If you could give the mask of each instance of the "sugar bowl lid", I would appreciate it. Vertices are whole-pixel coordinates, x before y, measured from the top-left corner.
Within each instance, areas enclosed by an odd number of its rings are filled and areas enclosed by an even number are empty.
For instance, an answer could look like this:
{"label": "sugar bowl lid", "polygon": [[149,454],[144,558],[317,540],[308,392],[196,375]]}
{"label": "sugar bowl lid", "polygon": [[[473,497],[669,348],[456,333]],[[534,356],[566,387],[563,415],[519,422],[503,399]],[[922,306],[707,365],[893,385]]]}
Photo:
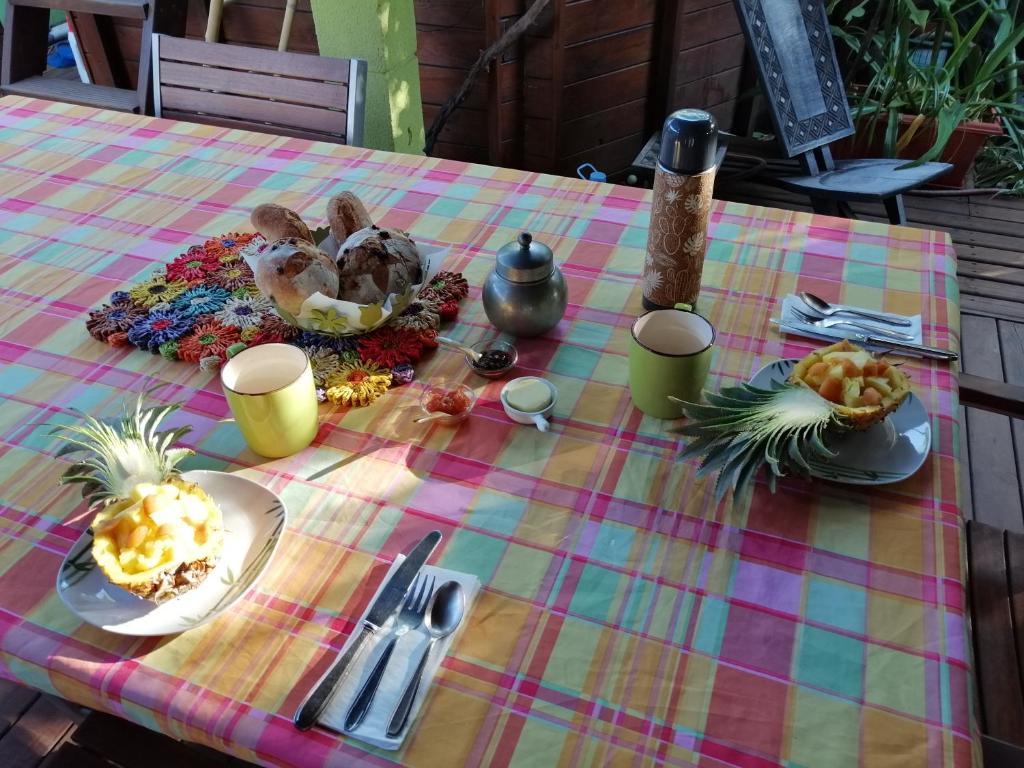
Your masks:
{"label": "sugar bowl lid", "polygon": [[515,241],[504,246],[497,252],[497,273],[508,281],[516,283],[529,283],[545,279],[553,272],[554,256],[550,248],[543,244],[534,240],[530,233],[522,232]]}

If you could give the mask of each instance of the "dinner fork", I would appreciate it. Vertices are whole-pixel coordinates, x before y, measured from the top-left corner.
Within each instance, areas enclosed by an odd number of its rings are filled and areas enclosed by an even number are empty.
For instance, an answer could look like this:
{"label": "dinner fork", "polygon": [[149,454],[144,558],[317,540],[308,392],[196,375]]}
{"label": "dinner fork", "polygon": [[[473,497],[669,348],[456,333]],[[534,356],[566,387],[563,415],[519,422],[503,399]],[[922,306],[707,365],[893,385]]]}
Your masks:
{"label": "dinner fork", "polygon": [[831,328],[837,326],[847,326],[873,335],[908,341],[913,341],[917,338],[913,335],[875,326],[870,326],[851,320],[843,318],[819,318],[804,312],[791,305],[790,309],[799,319],[808,324],[823,328]]}
{"label": "dinner fork", "polygon": [[420,573],[409,589],[405,601],[396,621],[395,627],[373,669],[362,685],[346,716],[345,729],[351,731],[358,727],[368,713],[391,655],[398,639],[422,623],[427,605],[434,590],[435,578]]}

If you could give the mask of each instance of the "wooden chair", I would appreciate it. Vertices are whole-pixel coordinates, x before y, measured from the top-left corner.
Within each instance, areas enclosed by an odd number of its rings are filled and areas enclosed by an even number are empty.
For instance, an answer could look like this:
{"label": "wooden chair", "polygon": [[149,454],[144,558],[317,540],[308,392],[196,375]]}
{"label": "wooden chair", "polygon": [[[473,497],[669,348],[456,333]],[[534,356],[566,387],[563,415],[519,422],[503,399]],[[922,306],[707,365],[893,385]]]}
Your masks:
{"label": "wooden chair", "polygon": [[1007,768],[1024,765],[1024,534],[1003,530],[969,520],[967,527],[970,607],[977,688],[979,693],[982,742],[986,768]]}
{"label": "wooden chair", "polygon": [[772,115],[779,144],[790,158],[798,157],[802,171],[797,175],[777,177],[779,185],[808,195],[816,212],[851,216],[849,201],[882,201],[892,224],[906,224],[902,193],[922,185],[947,172],[952,166],[945,163],[926,163],[913,168],[899,168],[909,161],[896,159],[833,160],[828,144],[855,132],[836,56],[823,0],[733,0],[750,53],[756,64]]}
{"label": "wooden chair", "polygon": [[958,378],[960,403],[964,406],[979,408],[1003,414],[1015,418],[1024,419],[1024,386],[1000,381],[966,373],[959,373]]}
{"label": "wooden chair", "polygon": [[[184,20],[184,0],[8,0],[0,77],[0,93],[55,100],[120,111],[143,113],[147,108],[150,63],[149,42],[155,30],[177,28]],[[143,34],[138,70],[138,85],[133,88],[97,85],[76,81],[45,77],[50,8],[71,12],[137,20],[141,23]]]}
{"label": "wooden chair", "polygon": [[158,116],[228,127],[245,129],[360,146],[363,139],[367,62],[356,59],[348,60],[155,35],[152,46],[154,89],[154,112]]}

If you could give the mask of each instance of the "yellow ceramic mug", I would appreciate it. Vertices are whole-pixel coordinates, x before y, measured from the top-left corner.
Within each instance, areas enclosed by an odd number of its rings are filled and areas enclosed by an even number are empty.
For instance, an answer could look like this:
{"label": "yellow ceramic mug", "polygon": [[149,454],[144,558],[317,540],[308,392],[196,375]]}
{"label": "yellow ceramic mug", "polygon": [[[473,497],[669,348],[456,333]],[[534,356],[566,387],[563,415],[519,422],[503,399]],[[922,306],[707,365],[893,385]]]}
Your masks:
{"label": "yellow ceramic mug", "polygon": [[698,402],[710,367],[715,330],[709,321],[702,316],[693,312],[688,304],[677,304],[675,309],[655,310],[643,315],[634,322],[629,347],[629,380],[631,396],[635,405],[646,414],[663,419],[680,418],[683,414],[678,404],[668,400],[670,396],[690,402]]}
{"label": "yellow ceramic mug", "polygon": [[310,361],[303,350],[291,345],[274,343],[244,349],[227,361],[221,369],[221,383],[235,420],[250,448],[256,453],[269,458],[277,458],[292,455],[310,444],[318,432],[318,406]]}

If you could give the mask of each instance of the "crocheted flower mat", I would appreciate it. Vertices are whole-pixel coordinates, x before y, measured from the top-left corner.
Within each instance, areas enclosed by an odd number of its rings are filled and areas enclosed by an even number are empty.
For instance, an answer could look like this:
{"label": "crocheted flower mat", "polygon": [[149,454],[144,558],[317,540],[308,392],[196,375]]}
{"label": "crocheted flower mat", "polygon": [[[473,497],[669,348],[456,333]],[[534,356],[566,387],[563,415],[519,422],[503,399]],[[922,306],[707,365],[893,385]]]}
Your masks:
{"label": "crocheted flower mat", "polygon": [[243,257],[244,249],[258,249],[265,241],[255,234],[230,234],[190,248],[145,282],[110,296],[110,303],[90,312],[86,325],[92,337],[116,347],[132,345],[169,359],[196,363],[205,369],[221,365],[230,350],[276,342],[290,343],[305,350],[311,361],[319,399],[347,406],[369,405],[390,387],[413,381],[414,365],[427,352],[437,347],[436,337],[441,321],[456,318],[460,300],[468,294],[468,284],[460,273],[439,272],[398,318],[381,328],[359,336],[338,337],[303,330],[284,322],[255,285],[253,274]]}

